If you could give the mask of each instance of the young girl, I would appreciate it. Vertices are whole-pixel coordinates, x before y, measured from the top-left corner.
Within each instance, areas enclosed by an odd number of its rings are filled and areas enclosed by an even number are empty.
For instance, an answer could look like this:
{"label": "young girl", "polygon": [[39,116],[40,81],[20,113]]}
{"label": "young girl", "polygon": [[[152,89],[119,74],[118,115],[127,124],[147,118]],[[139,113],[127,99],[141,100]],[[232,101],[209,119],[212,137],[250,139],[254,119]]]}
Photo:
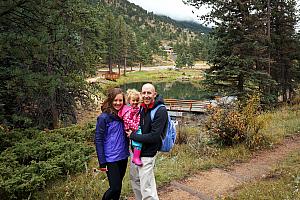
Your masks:
{"label": "young girl", "polygon": [[100,167],[100,171],[105,171],[107,175],[109,183],[109,189],[103,194],[102,200],[119,200],[122,186],[122,181],[124,177],[126,171],[129,153],[129,141],[125,134],[124,126],[122,120],[118,116],[118,112],[123,106],[125,102],[125,98],[123,93],[120,88],[114,88],[108,91],[107,99],[103,103],[101,108],[102,112],[100,116],[98,116],[97,120],[95,138],[95,144],[99,163]]}
{"label": "young girl", "polygon": [[[122,109],[118,112],[119,117],[123,119],[124,123],[125,131],[131,130],[132,132],[136,132],[137,134],[141,134],[141,130],[139,126],[140,121],[140,117],[139,112],[140,108],[139,103],[140,105],[140,94],[137,90],[133,89],[129,89],[128,91],[127,89],[127,101],[130,105],[124,105]],[[133,149],[133,155],[132,162],[139,166],[143,165],[141,160],[140,157],[142,144],[138,142],[134,141],[131,141],[131,142]]]}

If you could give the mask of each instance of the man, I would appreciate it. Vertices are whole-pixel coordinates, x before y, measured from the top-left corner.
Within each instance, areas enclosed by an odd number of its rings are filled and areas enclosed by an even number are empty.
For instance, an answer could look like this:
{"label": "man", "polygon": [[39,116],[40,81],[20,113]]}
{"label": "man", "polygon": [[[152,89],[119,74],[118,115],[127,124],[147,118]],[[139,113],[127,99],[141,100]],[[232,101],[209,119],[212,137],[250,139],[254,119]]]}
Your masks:
{"label": "man", "polygon": [[128,132],[128,135],[131,139],[142,143],[141,158],[143,165],[139,167],[131,162],[130,169],[130,178],[132,187],[135,194],[136,200],[158,200],[157,190],[156,185],[154,173],[154,168],[157,151],[161,148],[162,142],[162,138],[165,129],[167,125],[168,116],[167,115],[167,111],[165,106],[158,108],[152,121],[150,115],[151,110],[160,104],[164,104],[163,98],[156,93],[155,88],[152,84],[148,83],[142,86],[142,90],[141,94],[143,102],[141,105],[142,109],[140,115],[140,123],[142,134],[137,134]]}

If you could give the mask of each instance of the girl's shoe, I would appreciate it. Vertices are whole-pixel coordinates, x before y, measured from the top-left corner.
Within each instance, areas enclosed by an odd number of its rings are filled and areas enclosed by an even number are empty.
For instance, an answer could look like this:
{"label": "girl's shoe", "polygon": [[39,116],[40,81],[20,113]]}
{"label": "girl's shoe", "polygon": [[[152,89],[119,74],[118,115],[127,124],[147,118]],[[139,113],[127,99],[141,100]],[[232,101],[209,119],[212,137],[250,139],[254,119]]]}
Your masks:
{"label": "girl's shoe", "polygon": [[139,166],[142,166],[143,164],[140,158],[141,150],[139,150],[135,148],[134,147],[132,162]]}

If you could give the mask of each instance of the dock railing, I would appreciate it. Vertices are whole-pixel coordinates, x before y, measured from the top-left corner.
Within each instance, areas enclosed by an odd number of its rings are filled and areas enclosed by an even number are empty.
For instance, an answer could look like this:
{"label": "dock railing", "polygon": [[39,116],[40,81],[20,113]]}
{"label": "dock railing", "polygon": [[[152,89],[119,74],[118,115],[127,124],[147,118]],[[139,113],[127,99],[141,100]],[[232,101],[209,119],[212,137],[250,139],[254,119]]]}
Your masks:
{"label": "dock railing", "polygon": [[165,104],[168,110],[170,111],[174,111],[191,112],[206,112],[210,105],[210,102],[208,101],[192,100],[188,100],[170,99],[165,99]]}

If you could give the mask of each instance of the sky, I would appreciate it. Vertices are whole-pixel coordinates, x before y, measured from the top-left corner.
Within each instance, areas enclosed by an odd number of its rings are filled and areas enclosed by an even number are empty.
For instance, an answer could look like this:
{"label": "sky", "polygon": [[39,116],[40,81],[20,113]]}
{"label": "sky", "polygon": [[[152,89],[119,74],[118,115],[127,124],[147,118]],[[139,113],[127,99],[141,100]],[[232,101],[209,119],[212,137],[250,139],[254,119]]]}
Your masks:
{"label": "sky", "polygon": [[[197,18],[197,14],[200,15],[206,14],[208,12],[207,8],[203,7],[199,8],[201,9],[196,9],[195,7],[186,5],[181,1],[183,0],[127,0],[130,2],[140,6],[141,7],[146,10],[155,14],[168,16],[169,17],[176,20],[183,21],[192,21],[197,22],[203,24],[203,20],[202,22]],[[297,30],[300,30],[300,22],[298,22],[297,25]],[[300,7],[300,0],[297,0],[298,8]],[[209,24],[208,26],[210,27],[213,25]],[[192,11],[194,11],[194,15],[193,13]]]}
{"label": "sky", "polygon": [[[200,8],[202,9],[198,10],[194,7],[186,5],[181,1],[183,0],[127,0],[130,2],[140,6],[141,7],[146,10],[155,14],[168,16],[169,17],[176,20],[181,21],[194,21],[200,23],[199,19],[197,19],[197,14],[195,13],[201,14],[207,13],[206,12],[205,8]],[[193,10],[195,14],[192,13]]]}

